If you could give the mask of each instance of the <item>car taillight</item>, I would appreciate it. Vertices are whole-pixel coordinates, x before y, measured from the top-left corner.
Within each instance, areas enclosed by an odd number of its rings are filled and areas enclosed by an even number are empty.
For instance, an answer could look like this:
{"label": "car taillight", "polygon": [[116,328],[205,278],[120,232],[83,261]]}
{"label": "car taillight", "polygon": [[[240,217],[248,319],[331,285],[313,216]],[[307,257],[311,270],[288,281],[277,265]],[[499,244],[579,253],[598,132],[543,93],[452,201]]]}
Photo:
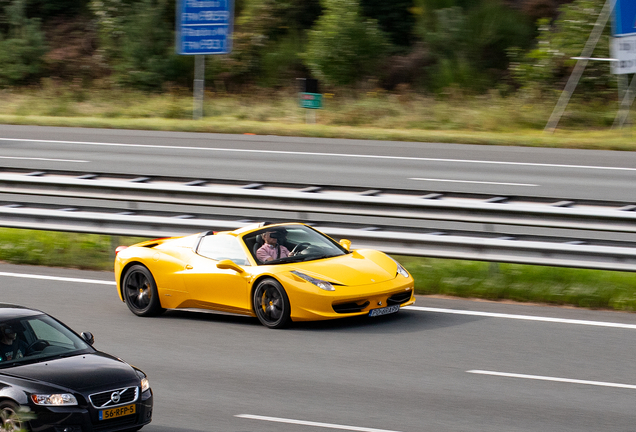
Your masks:
{"label": "car taillight", "polygon": [[127,248],[129,246],[118,246],[115,251],[116,256],[120,251],[121,251]]}

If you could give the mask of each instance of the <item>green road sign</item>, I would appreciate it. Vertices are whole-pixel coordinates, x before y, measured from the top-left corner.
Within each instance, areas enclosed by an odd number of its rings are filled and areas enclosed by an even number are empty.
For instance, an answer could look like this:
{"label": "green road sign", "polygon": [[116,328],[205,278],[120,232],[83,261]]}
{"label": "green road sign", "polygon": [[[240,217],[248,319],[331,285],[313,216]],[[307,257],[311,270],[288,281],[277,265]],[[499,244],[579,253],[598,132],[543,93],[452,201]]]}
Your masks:
{"label": "green road sign", "polygon": [[322,94],[316,93],[311,93],[299,92],[299,106],[302,108],[314,109],[318,109],[322,108]]}

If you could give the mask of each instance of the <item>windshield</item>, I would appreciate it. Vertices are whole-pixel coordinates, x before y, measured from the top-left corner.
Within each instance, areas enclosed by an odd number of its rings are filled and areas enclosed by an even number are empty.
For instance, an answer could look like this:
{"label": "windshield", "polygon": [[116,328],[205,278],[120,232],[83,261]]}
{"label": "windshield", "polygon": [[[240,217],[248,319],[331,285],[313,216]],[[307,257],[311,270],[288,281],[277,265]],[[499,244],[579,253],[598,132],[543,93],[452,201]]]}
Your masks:
{"label": "windshield", "polygon": [[267,227],[257,232],[248,234],[242,238],[247,247],[252,253],[254,258],[259,265],[266,265],[315,260],[343,255],[347,253],[346,249],[325,235],[305,225],[288,225],[282,226]]}
{"label": "windshield", "polygon": [[55,357],[62,357],[94,351],[92,347],[81,338],[57,321],[49,316],[43,314],[10,320],[0,321],[0,367],[45,360]]}

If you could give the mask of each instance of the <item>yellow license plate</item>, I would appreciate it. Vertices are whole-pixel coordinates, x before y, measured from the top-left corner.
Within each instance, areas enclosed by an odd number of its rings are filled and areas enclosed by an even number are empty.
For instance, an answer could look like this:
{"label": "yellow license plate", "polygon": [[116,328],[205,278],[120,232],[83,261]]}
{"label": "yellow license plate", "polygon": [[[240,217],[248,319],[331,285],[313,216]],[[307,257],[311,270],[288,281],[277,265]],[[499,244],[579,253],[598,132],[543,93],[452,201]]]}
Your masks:
{"label": "yellow license plate", "polygon": [[99,412],[99,420],[106,420],[118,417],[134,414],[136,411],[136,404],[132,404],[126,406],[115,408],[103,410]]}

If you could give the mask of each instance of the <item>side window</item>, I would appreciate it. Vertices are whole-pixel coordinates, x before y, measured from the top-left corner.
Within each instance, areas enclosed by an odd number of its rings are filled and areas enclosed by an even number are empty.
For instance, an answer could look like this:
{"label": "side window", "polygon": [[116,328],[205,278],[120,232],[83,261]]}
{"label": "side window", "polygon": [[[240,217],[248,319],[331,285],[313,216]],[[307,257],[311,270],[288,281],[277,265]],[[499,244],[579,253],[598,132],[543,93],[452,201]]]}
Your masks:
{"label": "side window", "polygon": [[237,238],[230,235],[208,235],[203,238],[197,250],[197,253],[202,256],[212,259],[220,261],[220,260],[229,259],[239,265],[250,265],[248,260]]}

